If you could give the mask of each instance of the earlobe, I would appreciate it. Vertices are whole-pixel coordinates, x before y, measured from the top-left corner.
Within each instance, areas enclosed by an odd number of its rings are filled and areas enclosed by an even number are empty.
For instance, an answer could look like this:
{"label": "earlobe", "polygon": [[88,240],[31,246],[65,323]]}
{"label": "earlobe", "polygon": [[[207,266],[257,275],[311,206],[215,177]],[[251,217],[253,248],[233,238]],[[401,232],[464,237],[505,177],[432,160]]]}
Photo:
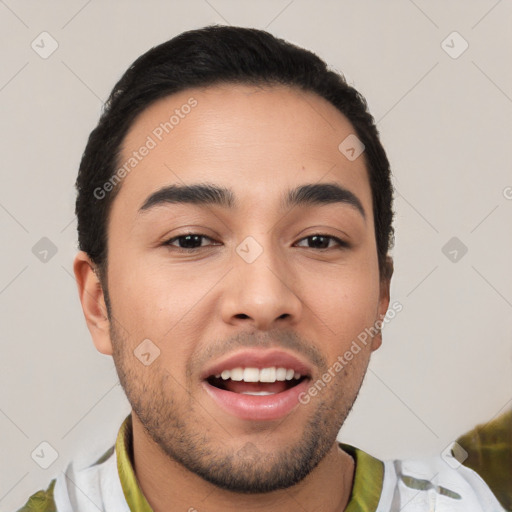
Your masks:
{"label": "earlobe", "polygon": [[86,322],[94,343],[98,351],[106,355],[112,355],[112,346],[110,338],[110,324],[108,318],[103,289],[95,268],[94,264],[85,252],[81,251],[75,256],[73,268],[78,288],[79,297]]}

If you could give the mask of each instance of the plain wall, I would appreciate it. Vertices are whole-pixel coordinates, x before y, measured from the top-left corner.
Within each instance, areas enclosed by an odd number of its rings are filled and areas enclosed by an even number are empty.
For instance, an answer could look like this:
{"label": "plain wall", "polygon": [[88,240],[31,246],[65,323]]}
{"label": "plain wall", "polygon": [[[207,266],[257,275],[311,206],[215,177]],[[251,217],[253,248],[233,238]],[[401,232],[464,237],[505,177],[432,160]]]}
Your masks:
{"label": "plain wall", "polygon": [[[391,302],[399,301],[404,308],[384,330],[383,345],[374,355],[359,398],[338,439],[360,447],[380,458],[422,456],[440,452],[454,439],[478,423],[489,421],[512,402],[512,1],[234,1],[233,0],[124,2],[85,0],[36,2],[7,0],[0,3],[2,65],[0,67],[1,149],[0,228],[3,235],[0,267],[0,510],[11,510],[22,505],[31,493],[46,486],[75,456],[90,454],[91,462],[113,444],[120,424],[131,409],[119,384],[112,359],[95,351],[81,312],[71,263],[76,252],[75,182],[79,161],[89,135],[115,82],[140,53],[184,31],[217,22],[260,28],[314,51],[366,96],[392,165],[396,190],[396,245],[392,252],[395,262]],[[41,469],[31,457],[33,450],[44,440],[58,451],[58,458],[48,469]],[[30,46],[46,30],[59,48],[45,60]],[[45,236],[53,243],[57,252],[46,263],[37,258],[32,249]],[[451,253],[462,242],[468,251],[454,263]],[[457,236],[456,245],[443,250],[448,241]]]}

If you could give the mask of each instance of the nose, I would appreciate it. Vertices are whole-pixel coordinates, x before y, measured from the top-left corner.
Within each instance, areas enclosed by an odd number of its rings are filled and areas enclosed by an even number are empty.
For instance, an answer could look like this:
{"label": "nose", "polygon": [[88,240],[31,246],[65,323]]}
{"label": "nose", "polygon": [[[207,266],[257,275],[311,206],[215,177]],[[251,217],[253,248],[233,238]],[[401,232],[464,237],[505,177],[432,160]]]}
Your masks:
{"label": "nose", "polygon": [[298,280],[284,255],[272,250],[268,245],[254,261],[243,257],[243,252],[233,254],[233,269],[228,274],[221,297],[221,312],[223,321],[228,324],[241,326],[246,324],[257,330],[267,330],[297,323],[302,315],[303,304],[296,292]]}

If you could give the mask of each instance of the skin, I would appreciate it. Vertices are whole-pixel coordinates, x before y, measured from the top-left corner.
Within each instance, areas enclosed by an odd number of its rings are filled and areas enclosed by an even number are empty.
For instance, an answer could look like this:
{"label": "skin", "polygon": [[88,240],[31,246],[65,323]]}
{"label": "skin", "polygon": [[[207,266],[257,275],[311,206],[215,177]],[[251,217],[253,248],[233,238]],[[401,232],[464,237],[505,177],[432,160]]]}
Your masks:
{"label": "skin", "polygon": [[[140,147],[155,127],[193,96],[199,104],[124,178],[108,222],[108,289],[112,315],[107,314],[104,292],[90,259],[82,251],[75,257],[74,268],[85,318],[98,352],[113,356],[121,383],[132,406],[135,474],[153,511],[186,510],[231,511],[240,510],[296,511],[299,503],[304,510],[344,511],[353,484],[354,460],[337,446],[336,437],[359,391],[372,351],[381,346],[381,334],[377,335],[306,405],[299,404],[284,418],[273,421],[246,421],[226,413],[204,392],[199,374],[212,361],[246,347],[277,347],[296,355],[311,364],[313,383],[346,352],[357,335],[383,317],[388,309],[390,279],[379,276],[371,193],[364,155],[350,162],[337,147],[354,130],[351,124],[334,106],[318,96],[289,88],[225,85],[184,91],[155,102],[136,119],[123,143],[123,158]],[[211,205],[165,204],[139,214],[138,210],[150,194],[170,184],[189,184],[207,182],[231,189],[239,205],[236,210]],[[281,194],[299,185],[321,182],[337,183],[353,192],[363,205],[367,219],[348,204],[310,205],[281,210]],[[179,252],[180,242],[165,246],[165,241],[191,232],[206,235],[196,252]],[[144,366],[132,353],[144,339],[150,339],[161,351],[151,366]],[[249,235],[261,245],[263,253],[250,265],[234,250]],[[349,241],[350,247],[341,247],[331,238],[327,249],[319,249],[307,239],[318,233]]]}

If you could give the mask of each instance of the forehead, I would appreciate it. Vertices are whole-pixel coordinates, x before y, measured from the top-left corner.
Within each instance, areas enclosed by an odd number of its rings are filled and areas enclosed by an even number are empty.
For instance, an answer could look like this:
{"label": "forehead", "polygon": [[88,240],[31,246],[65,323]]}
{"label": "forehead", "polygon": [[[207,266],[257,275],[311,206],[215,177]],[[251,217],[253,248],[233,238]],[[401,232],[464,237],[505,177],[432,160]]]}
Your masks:
{"label": "forehead", "polygon": [[122,144],[118,166],[125,169],[118,197],[114,203],[121,201],[136,211],[150,194],[163,187],[173,184],[213,183],[235,191],[237,204],[272,207],[274,197],[277,204],[282,198],[281,190],[293,188],[302,183],[337,182],[358,196],[367,211],[371,213],[371,197],[364,155],[352,161],[339,149],[340,144],[349,137],[354,137],[354,129],[348,119],[331,104],[315,94],[284,86],[264,86],[224,84],[205,88],[188,89],[156,101],[147,108],[136,118]]}

